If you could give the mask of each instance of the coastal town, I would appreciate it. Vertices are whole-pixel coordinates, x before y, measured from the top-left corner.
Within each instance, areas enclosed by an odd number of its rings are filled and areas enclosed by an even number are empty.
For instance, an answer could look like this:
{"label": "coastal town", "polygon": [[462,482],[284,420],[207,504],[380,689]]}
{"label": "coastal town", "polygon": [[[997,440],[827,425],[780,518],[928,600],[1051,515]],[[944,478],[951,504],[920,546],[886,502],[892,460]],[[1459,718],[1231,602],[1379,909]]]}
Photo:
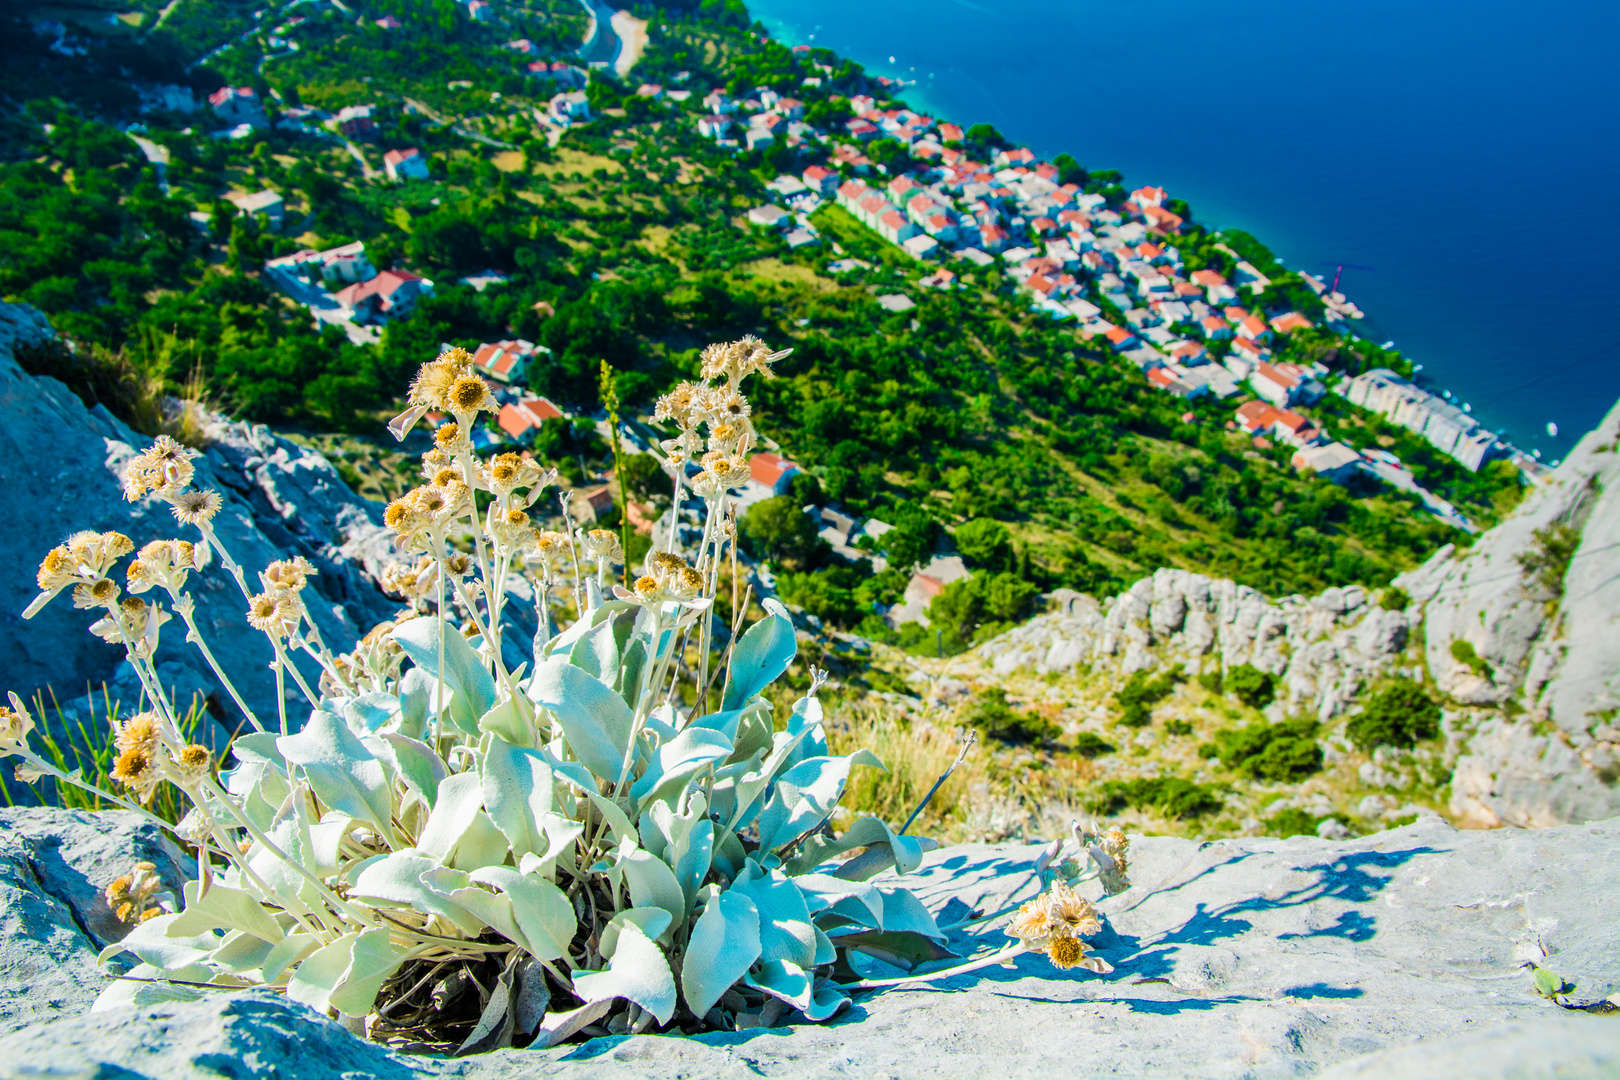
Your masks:
{"label": "coastal town", "polygon": [[[1264,447],[1274,440],[1295,448],[1292,465],[1342,485],[1366,476],[1416,493],[1435,516],[1467,531],[1473,527],[1450,503],[1421,489],[1388,451],[1352,449],[1300,411],[1332,392],[1413,432],[1472,472],[1501,457],[1536,472],[1538,466],[1457,406],[1385,368],[1333,380],[1327,367],[1286,362],[1274,356],[1276,343],[1317,323],[1266,294],[1271,279],[1231,249],[1233,275],[1206,268],[1187,271],[1175,241],[1187,224],[1161,187],[1141,186],[1116,205],[1063,179],[1056,164],[1039,160],[1027,147],[1001,146],[986,163],[968,157],[961,126],[858,95],[847,100],[852,116],[838,129],[821,130],[803,122],[803,102],[763,87],[740,99],[716,89],[701,100],[707,112],[694,122],[702,135],[742,152],[779,139],[818,161],[765,185],[772,201],[748,211],[751,225],[781,232],[790,248],[820,242],[812,215],[829,201],[914,260],[941,264],[919,281],[922,286],[951,289],[959,273],[948,266],[1002,269],[1035,310],[1057,321],[1076,321],[1084,340],[1099,339],[1154,387],[1175,397],[1229,401],[1254,395],[1234,408],[1227,426],[1242,429]],[[1299,275],[1322,302],[1322,329],[1349,338],[1362,311],[1318,276]],[[905,148],[911,167],[894,173],[861,151],[876,139],[893,139]],[[903,295],[882,299],[910,303]]]}
{"label": "coastal town", "polygon": [[[189,215],[198,230],[222,247],[234,216],[260,238],[256,262],[238,263],[344,347],[380,351],[422,317],[478,294],[505,313],[479,334],[433,337],[466,345],[499,405],[471,436],[480,450],[555,456],[558,428],[596,432],[599,447],[616,435],[634,452],[651,451],[663,433],[632,415],[613,429],[603,411],[555,389],[561,343],[543,331],[555,305],[530,293],[517,310],[497,298],[527,287],[510,254],[482,263],[423,261],[407,248],[414,221],[483,184],[529,200],[595,200],[616,171],[648,175],[647,194],[664,200],[695,176],[727,178],[727,211],[711,242],[867,295],[893,326],[916,330],[935,294],[1043,328],[1161,412],[1305,483],[1343,487],[1352,501],[1392,492],[1453,529],[1477,531],[1451,488],[1426,489],[1421,461],[1430,449],[1470,474],[1505,460],[1534,476],[1539,468],[1450,400],[1417,384],[1409,362],[1344,363],[1360,347],[1362,311],[1324,277],[1288,270],[1249,237],[1212,232],[1163,186],[1122,186],[1117,173],[1089,174],[1065,154],[1049,161],[989,128],[966,126],[908,108],[900,84],[834,66],[830,53],[755,39],[779,68],[768,81],[726,76],[674,54],[644,65],[607,37],[649,28],[622,12],[590,22],[587,46],[560,48],[517,6],[477,0],[456,7],[502,70],[488,81],[460,78],[406,92],[367,89],[368,76],[329,94],[304,96],[258,79],[232,81],[181,109],[220,147],[286,147],[282,170],[249,168]],[[881,537],[892,528],[882,507],[819,492],[826,453],[786,432],[750,461],[750,480],[733,491],[741,515],[762,500],[807,492],[805,509],[832,558],[885,570]],[[220,56],[260,39],[259,71],[358,30],[382,46],[408,28],[395,16],[358,16],[325,0],[304,0],[262,17]],[[587,519],[621,510],[639,533],[681,527],[685,506],[658,513],[615,487],[600,457],[577,454],[574,507]],[[390,238],[320,225],[321,205],[288,163],[316,154],[341,185],[400,229]],[[929,601],[975,572],[956,554],[925,558],[885,614],[891,625],[927,621]],[[138,124],[128,129],[163,183],[169,149]],[[772,589],[771,571],[761,567],[760,592]]]}

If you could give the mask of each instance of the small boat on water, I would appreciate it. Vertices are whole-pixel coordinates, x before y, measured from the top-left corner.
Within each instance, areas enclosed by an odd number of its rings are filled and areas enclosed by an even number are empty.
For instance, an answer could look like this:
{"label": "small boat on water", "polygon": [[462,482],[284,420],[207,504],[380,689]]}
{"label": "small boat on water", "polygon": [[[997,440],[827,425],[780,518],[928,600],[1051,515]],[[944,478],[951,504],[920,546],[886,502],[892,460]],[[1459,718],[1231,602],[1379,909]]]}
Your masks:
{"label": "small boat on water", "polygon": [[1558,434],[1558,425],[1554,422],[1548,422],[1546,426],[1548,436],[1556,438]]}

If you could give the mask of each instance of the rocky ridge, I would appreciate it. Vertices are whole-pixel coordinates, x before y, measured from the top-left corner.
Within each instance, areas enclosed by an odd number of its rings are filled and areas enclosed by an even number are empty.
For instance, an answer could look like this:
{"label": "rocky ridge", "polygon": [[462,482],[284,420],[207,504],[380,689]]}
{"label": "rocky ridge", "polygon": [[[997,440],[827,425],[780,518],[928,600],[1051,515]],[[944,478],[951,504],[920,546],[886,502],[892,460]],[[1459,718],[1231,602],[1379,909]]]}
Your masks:
{"label": "rocky ridge", "polygon": [[[6,963],[0,967],[0,1077],[93,1076],[302,1080],[346,1075],[411,1080],[444,1077],[489,1080],[543,1074],[560,1078],[925,1076],[1326,1077],[1612,1077],[1620,1066],[1620,1025],[1610,1016],[1565,1011],[1536,996],[1523,962],[1542,964],[1576,985],[1576,999],[1601,999],[1620,990],[1620,930],[1609,915],[1620,894],[1612,868],[1620,821],[1539,831],[1458,832],[1435,818],[1353,841],[1240,839],[1207,843],[1164,837],[1133,838],[1130,891],[1097,903],[1106,927],[1092,942],[1116,970],[1110,975],[1073,977],[1032,956],[943,982],[865,995],[834,1022],[693,1037],[607,1037],[547,1051],[511,1050],[453,1061],[388,1051],[273,993],[189,992],[195,1000],[87,1014],[79,1009],[101,986],[82,884],[99,888],[124,867],[114,857],[93,865],[81,853],[146,852],[128,816],[26,811],[0,820],[27,840],[0,845],[0,921],[8,927]],[[908,882],[931,910],[994,907],[1028,894],[1027,875],[1040,845],[966,845],[934,851]],[[953,938],[960,953],[994,947],[1005,939],[995,926]],[[64,855],[59,864],[38,855],[41,834]],[[43,993],[33,985],[41,969],[54,973]]]}
{"label": "rocky ridge", "polygon": [[[134,702],[139,686],[119,651],[86,632],[89,619],[63,596],[26,622],[18,616],[34,596],[33,568],[47,550],[78,529],[119,530],[140,543],[189,534],[159,501],[125,502],[119,483],[124,465],[150,442],[99,405],[89,408],[59,380],[27,374],[15,363],[13,348],[53,334],[45,317],[25,305],[0,304],[0,409],[8,419],[0,435],[0,499],[11,511],[5,549],[14,567],[0,578],[0,685],[26,696],[53,688],[69,721],[87,711],[86,691],[107,684],[115,698]],[[205,429],[209,444],[196,462],[196,484],[218,490],[226,502],[214,528],[251,576],[274,559],[303,555],[319,569],[306,602],[328,644],[340,652],[399,606],[379,591],[373,580],[390,553],[379,505],[354,496],[327,459],[262,427],[215,418]],[[211,648],[260,718],[276,712],[270,645],[244,622],[245,601],[226,574],[215,572],[192,576],[198,623]],[[183,705],[201,693],[222,726],[210,734],[217,746],[241,719],[177,623],[169,624],[159,655],[159,675]]]}
{"label": "rocky ridge", "polygon": [[[1016,682],[1020,676],[1089,676],[1115,688],[1133,673],[1182,665],[1191,673],[1250,664],[1274,676],[1279,693],[1267,716],[1312,715],[1327,725],[1326,753],[1330,764],[1351,749],[1332,724],[1359,710],[1360,695],[1395,673],[1427,680],[1445,696],[1444,747],[1430,753],[1449,775],[1443,808],[1458,824],[1532,827],[1606,819],[1620,810],[1620,543],[1620,409],[1619,405],[1505,520],[1463,551],[1450,544],[1393,584],[1410,598],[1403,610],[1386,610],[1361,586],[1328,589],[1318,596],[1269,599],[1247,586],[1167,567],[1104,601],[1065,590],[1053,596],[1053,609],[947,663],[917,663],[936,701],[962,697],[970,688]],[[1382,750],[1358,766],[1358,781],[1370,790],[1403,791],[1412,785],[1411,755]],[[1559,556],[1557,528],[1566,528],[1574,549]],[[1062,694],[1034,690],[1026,699],[1036,704]]]}

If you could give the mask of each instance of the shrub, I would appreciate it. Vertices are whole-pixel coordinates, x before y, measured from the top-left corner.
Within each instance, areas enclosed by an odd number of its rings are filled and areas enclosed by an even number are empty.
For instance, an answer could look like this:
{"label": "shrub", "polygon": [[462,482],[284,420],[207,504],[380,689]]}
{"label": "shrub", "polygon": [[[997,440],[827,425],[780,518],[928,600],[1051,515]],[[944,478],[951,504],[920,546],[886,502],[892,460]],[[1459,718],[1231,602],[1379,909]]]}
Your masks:
{"label": "shrub", "polygon": [[1526,574],[1533,591],[1550,602],[1562,597],[1569,566],[1580,543],[1581,535],[1579,530],[1569,524],[1555,523],[1535,532],[1531,549],[1516,556],[1516,560]]}
{"label": "shrub", "polygon": [[1218,694],[1224,691],[1224,682],[1221,670],[1217,667],[1212,671],[1201,673],[1197,680],[1202,687],[1212,693]]}
{"label": "shrub", "polygon": [[1167,721],[1164,726],[1166,733],[1172,736],[1186,736],[1192,734],[1194,729],[1191,723],[1183,719],[1175,718]]}
{"label": "shrub", "polygon": [[1410,595],[1402,588],[1391,586],[1382,591],[1379,601],[1380,607],[1386,610],[1397,611],[1404,611],[1411,603]]}
{"label": "shrub", "polygon": [[[755,625],[716,627],[719,579],[729,559],[728,493],[754,444],[746,426],[710,423],[692,404],[728,396],[747,415],[737,383],[781,357],[751,339],[703,352],[704,386],[683,385],[659,403],[658,416],[682,429],[675,446],[715,446],[710,468],[689,480],[707,510],[696,564],[669,548],[651,553],[633,588],[609,587],[621,540],[606,529],[565,535],[536,528],[527,512],[556,476],[514,453],[479,461],[466,434],[495,402],[464,351],[450,348],[422,369],[392,430],[400,438],[432,408],[452,413],[423,462],[429,481],[388,505],[383,520],[410,561],[390,567],[381,583],[407,606],[339,657],[322,643],[302,599],[313,566],[301,558],[275,561],[258,574],[257,591],[212,526],[220,496],[193,488],[192,452],[164,436],[126,467],[126,496],[166,501],[200,541],[154,540],[139,548],[119,532],[77,532],[42,561],[30,618],[63,591],[99,617],[91,632],[123,647],[152,708],[120,721],[104,788],[30,747],[34,718],[14,693],[0,713],[0,757],[18,757],[17,779],[86,788],[170,831],[199,852],[183,911],[137,905],[142,919],[116,947],[141,961],[98,998],[98,1008],[200,998],[201,986],[270,986],[325,1015],[338,1013],[375,1038],[423,1043],[459,1053],[562,1040],[590,1022],[616,1032],[753,1027],[788,1010],[822,1021],[849,1005],[850,954],[860,952],[906,967],[952,955],[932,917],[905,889],[863,883],[885,868],[915,869],[926,847],[877,816],[857,818],[841,836],[825,828],[856,768],[883,766],[868,750],[832,754],[817,693],[827,675],[812,669],[807,691],[778,719],[772,689],[797,656],[795,630],[784,606],[770,598]],[[251,711],[204,645],[189,589],[215,565],[242,591],[249,623],[269,640],[278,692],[289,679],[311,708],[300,725],[282,695],[268,726]],[[234,769],[218,774],[210,751],[189,741],[154,666],[163,624],[177,617],[253,730],[233,743]],[[1076,918],[1038,940],[1025,936],[975,967],[1062,939],[1052,960],[1105,972],[1077,939],[1093,925]],[[1042,872],[1049,903],[1087,875],[1118,892],[1118,860],[1093,858],[1095,874],[1066,859]],[[536,641],[503,641],[505,606],[533,596]],[[147,809],[170,786],[192,807],[176,825]],[[552,635],[554,593],[578,602],[582,618]],[[314,689],[287,657],[301,651],[321,664]],[[840,881],[810,874],[832,861]],[[716,662],[717,630],[731,641]],[[533,573],[521,591],[502,584]]]}
{"label": "shrub", "polygon": [[1179,818],[1199,817],[1219,812],[1224,804],[1216,788],[1177,777],[1154,777],[1103,781],[1095,786],[1087,801],[1087,808],[1095,813],[1114,814],[1128,807],[1155,810],[1168,817]]}
{"label": "shrub", "polygon": [[1007,701],[1005,691],[998,687],[985,691],[978,695],[964,718],[965,723],[980,730],[985,737],[1009,744],[1042,744],[1056,739],[1062,733],[1059,727],[1036,713],[1015,711]]}
{"label": "shrub", "polygon": [[1439,732],[1440,707],[1424,688],[1413,680],[1402,677],[1394,680],[1367,698],[1362,713],[1352,717],[1347,726],[1347,733],[1352,742],[1363,751],[1370,752],[1380,746],[1410,748],[1419,741],[1435,737]]}
{"label": "shrub", "polygon": [[1487,661],[1479,655],[1474,645],[1465,639],[1459,639],[1452,640],[1449,649],[1450,653],[1453,658],[1467,665],[1477,675],[1487,680],[1492,678],[1493,670]]}
{"label": "shrub", "polygon": [[1268,835],[1278,838],[1286,838],[1298,835],[1316,836],[1318,827],[1325,821],[1335,819],[1348,824],[1341,815],[1315,816],[1304,810],[1296,807],[1289,807],[1279,811],[1266,820],[1265,827]]}
{"label": "shrub", "polygon": [[1151,679],[1144,670],[1132,674],[1124,685],[1114,695],[1115,702],[1122,710],[1120,723],[1130,727],[1142,727],[1151,722],[1151,711],[1154,705],[1174,692],[1175,686],[1185,678],[1183,669],[1179,664]]}
{"label": "shrub", "polygon": [[1313,720],[1300,718],[1287,720],[1275,724],[1259,723],[1217,732],[1214,743],[1208,746],[1224,765],[1256,779],[1279,781],[1299,781],[1321,770],[1324,755],[1314,738],[1318,724]]}
{"label": "shrub", "polygon": [[1225,689],[1233,694],[1244,704],[1252,708],[1261,709],[1272,702],[1275,695],[1275,685],[1273,676],[1249,664],[1243,664],[1228,671],[1224,679]]}
{"label": "shrub", "polygon": [[1116,747],[1094,733],[1087,731],[1082,731],[1075,737],[1073,751],[1086,759],[1092,759],[1115,751]]}

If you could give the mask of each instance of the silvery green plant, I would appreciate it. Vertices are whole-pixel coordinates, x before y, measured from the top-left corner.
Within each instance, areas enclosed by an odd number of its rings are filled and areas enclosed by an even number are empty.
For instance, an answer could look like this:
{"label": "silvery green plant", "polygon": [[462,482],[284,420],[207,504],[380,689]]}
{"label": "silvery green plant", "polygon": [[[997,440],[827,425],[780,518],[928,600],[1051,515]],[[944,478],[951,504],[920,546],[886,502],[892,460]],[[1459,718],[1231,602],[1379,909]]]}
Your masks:
{"label": "silvery green plant", "polygon": [[[135,928],[101,958],[133,957],[94,1007],[188,998],[228,988],[271,987],[376,1038],[466,1052],[511,1045],[551,1045],[579,1032],[748,1027],[791,1015],[822,1022],[848,1005],[850,990],[886,984],[861,979],[853,953],[907,968],[951,956],[936,920],[908,889],[871,883],[882,870],[914,871],[931,843],[864,816],[835,836],[830,826],[852,768],[882,766],[869,752],[831,755],[824,733],[821,677],[779,718],[768,694],[796,657],[795,628],[777,601],[744,632],[729,489],[745,474],[754,435],[740,381],[781,357],[750,339],[705,350],[702,383],[681,385],[658,405],[677,432],[662,448],[672,469],[707,506],[698,549],[675,551],[676,529],[629,588],[608,584],[620,545],[610,532],[542,532],[529,516],[555,477],[515,453],[479,460],[465,434],[492,399],[463,351],[450,350],[422,368],[396,435],[432,409],[450,413],[423,461],[424,484],[389,506],[385,519],[408,557],[385,582],[411,606],[340,656],[325,648],[300,598],[313,568],[299,559],[272,563],[254,590],[211,526],[219,497],[193,489],[188,450],[162,439],[129,466],[126,495],[167,500],[200,539],[149,542],[125,570],[127,597],[110,575],[135,545],[118,533],[80,533],[45,557],[33,613],[66,588],[78,606],[103,612],[91,630],[124,648],[146,691],[149,708],[117,726],[116,803],[139,813],[160,784],[179,786],[192,808],[174,829],[199,855],[180,903],[117,896]],[[249,710],[196,628],[186,581],[217,557],[247,600],[247,620],[271,640],[279,691],[290,678],[311,708],[295,725],[284,703],[272,729]],[[152,663],[172,609],[253,729],[233,741],[234,769],[217,774],[207,749],[186,742]],[[0,754],[19,757],[18,776],[89,786],[29,750],[31,718],[16,695],[0,714]],[[539,631],[516,669],[505,662],[503,607],[518,593],[534,597]],[[1090,931],[1091,923],[1048,898],[1039,928],[1019,934],[1018,951]],[[581,614],[566,630],[552,631],[558,592]],[[719,626],[715,600],[729,570],[734,614]],[[299,652],[321,665],[316,688],[288,660]]]}

